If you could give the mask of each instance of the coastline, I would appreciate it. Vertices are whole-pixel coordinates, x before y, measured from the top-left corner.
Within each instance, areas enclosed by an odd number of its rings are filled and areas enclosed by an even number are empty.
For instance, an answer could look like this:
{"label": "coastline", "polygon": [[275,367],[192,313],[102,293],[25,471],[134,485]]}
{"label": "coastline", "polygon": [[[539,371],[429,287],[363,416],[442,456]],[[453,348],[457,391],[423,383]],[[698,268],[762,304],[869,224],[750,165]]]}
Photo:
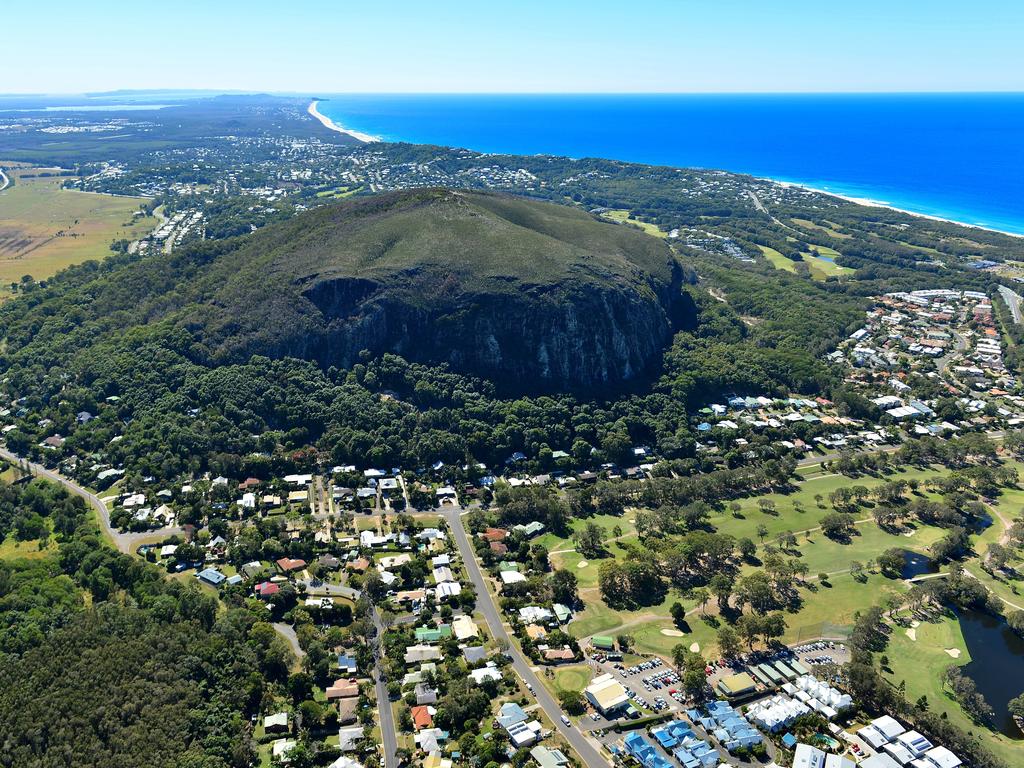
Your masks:
{"label": "coastline", "polygon": [[[756,178],[786,187],[798,188],[840,199],[860,206],[881,208],[907,215],[1003,235],[1011,237],[1024,239],[1024,233],[1009,231],[985,224],[971,223],[935,214],[930,214],[899,207],[884,201],[837,192],[804,183],[757,176]],[[363,143],[372,143],[385,141],[381,137],[346,128],[320,112],[317,107],[320,99],[313,99],[306,111],[330,130],[345,134]],[[742,174],[742,171],[731,171],[722,167],[725,172]],[[549,153],[528,153],[534,155],[541,155]]]}
{"label": "coastline", "polygon": [[858,205],[867,207],[882,208],[907,215],[984,231],[991,232],[1015,238],[1024,238],[1024,234],[1002,230],[997,228],[979,224],[965,222],[936,215],[923,213],[902,208],[883,201],[848,195],[796,182],[784,181],[765,177],[763,180],[785,187],[797,188],[840,199]]}
{"label": "coastline", "polygon": [[329,130],[341,133],[349,136],[363,143],[372,143],[379,142],[380,138],[361,132],[347,129],[337,123],[330,118],[319,112],[317,108],[318,100],[312,100],[306,112],[316,119]]}

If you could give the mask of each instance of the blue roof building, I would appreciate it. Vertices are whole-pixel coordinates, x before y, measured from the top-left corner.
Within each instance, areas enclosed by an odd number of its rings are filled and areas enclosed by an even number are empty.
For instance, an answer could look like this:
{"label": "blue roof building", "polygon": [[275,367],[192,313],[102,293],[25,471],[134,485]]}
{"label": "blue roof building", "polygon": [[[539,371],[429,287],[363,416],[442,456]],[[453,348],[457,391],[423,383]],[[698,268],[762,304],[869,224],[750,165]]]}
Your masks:
{"label": "blue roof building", "polygon": [[624,742],[627,750],[635,759],[647,768],[672,768],[671,762],[659,754],[655,747],[644,739],[639,732],[634,731],[627,736]]}

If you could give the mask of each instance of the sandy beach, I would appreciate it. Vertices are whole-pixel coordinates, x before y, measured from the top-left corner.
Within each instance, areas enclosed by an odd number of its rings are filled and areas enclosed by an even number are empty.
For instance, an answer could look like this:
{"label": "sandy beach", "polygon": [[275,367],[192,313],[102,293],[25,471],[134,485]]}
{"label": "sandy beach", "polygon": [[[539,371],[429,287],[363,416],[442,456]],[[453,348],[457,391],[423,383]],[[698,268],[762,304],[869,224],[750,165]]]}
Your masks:
{"label": "sandy beach", "polygon": [[330,130],[345,134],[365,143],[369,143],[380,142],[379,138],[368,134],[348,129],[338,124],[318,111],[317,107],[318,101],[315,100],[310,103],[307,112]]}
{"label": "sandy beach", "polygon": [[912,216],[996,233],[1018,238],[1024,238],[1024,235],[978,224],[964,222],[938,216],[918,212],[900,208],[882,201],[846,195],[808,185],[771,179],[765,179],[781,186],[802,189],[833,197],[862,206],[881,208]]}

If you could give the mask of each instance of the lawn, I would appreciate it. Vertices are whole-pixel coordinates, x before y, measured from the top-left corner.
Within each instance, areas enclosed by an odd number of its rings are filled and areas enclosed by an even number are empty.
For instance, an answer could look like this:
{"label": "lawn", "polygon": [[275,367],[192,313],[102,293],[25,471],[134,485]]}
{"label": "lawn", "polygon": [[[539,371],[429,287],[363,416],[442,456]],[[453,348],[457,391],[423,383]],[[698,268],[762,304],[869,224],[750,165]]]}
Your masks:
{"label": "lawn", "polygon": [[796,272],[796,262],[786,257],[775,249],[761,245],[757,245],[765,257],[776,269],[780,269],[791,272]]}
{"label": "lawn", "polygon": [[[923,695],[927,698],[931,710],[945,713],[951,722],[963,730],[979,734],[985,744],[1009,765],[1024,765],[1024,742],[978,727],[964,713],[960,706],[945,694],[941,679],[942,673],[951,664],[966,665],[971,659],[957,621],[950,615],[933,622],[923,622],[913,630],[917,639],[912,640],[903,629],[896,627],[886,651],[891,672],[882,671],[885,677],[895,684],[905,680],[907,700],[913,702]],[[959,649],[959,657],[954,659],[945,649]]]}
{"label": "lawn", "polygon": [[834,259],[839,257],[840,253],[828,247],[815,245],[810,245],[810,252],[803,252],[802,256],[810,271],[813,279],[822,280],[832,276],[844,276],[853,274],[854,270],[834,263]]}
{"label": "lawn", "polygon": [[585,665],[578,665],[562,666],[555,669],[553,681],[553,687],[557,693],[559,691],[581,691],[589,684],[592,677],[592,672],[589,666]]}
{"label": "lawn", "polygon": [[40,540],[18,541],[10,534],[0,544],[0,560],[7,560],[28,559],[33,560],[47,558],[56,552],[56,544],[51,541],[50,546],[44,549],[40,549]]}
{"label": "lawn", "polygon": [[627,223],[638,227],[646,233],[659,238],[663,238],[667,235],[657,226],[648,222],[641,221],[631,217],[629,210],[607,210],[600,215],[605,218],[618,223]]}
{"label": "lawn", "polygon": [[838,239],[851,239],[852,235],[841,232],[836,229],[834,224],[827,222],[830,226],[816,223],[806,219],[797,218],[793,218],[789,220],[799,226],[806,229],[820,231]]}
{"label": "lawn", "polygon": [[123,239],[137,239],[149,233],[157,223],[154,217],[133,217],[143,199],[90,193],[61,189],[62,177],[25,177],[24,173],[39,170],[23,168],[9,171],[17,183],[0,193],[0,284],[7,285],[29,275],[38,280],[49,277],[65,267],[91,259],[101,259],[111,254],[109,246],[112,241]]}

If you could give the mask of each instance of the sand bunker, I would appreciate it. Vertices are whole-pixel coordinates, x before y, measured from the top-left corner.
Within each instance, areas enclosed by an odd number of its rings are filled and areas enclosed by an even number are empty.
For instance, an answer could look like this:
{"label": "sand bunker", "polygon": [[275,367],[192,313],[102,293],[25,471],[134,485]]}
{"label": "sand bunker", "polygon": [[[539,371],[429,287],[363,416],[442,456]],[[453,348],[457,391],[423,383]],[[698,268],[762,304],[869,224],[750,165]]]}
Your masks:
{"label": "sand bunker", "polygon": [[699,653],[700,651],[700,647],[699,643],[695,642],[690,646],[690,651],[694,653]]}
{"label": "sand bunker", "polygon": [[906,636],[912,641],[916,641],[916,630],[913,628],[908,628],[906,631]]}
{"label": "sand bunker", "polygon": [[575,566],[579,569],[585,568],[589,565],[588,561],[584,560],[582,560]]}
{"label": "sand bunker", "polygon": [[956,648],[948,648],[944,650],[951,658],[958,659],[961,655],[961,650]]}
{"label": "sand bunker", "polygon": [[679,630],[671,629],[660,629],[661,634],[666,636],[673,637],[681,637],[685,634]]}

